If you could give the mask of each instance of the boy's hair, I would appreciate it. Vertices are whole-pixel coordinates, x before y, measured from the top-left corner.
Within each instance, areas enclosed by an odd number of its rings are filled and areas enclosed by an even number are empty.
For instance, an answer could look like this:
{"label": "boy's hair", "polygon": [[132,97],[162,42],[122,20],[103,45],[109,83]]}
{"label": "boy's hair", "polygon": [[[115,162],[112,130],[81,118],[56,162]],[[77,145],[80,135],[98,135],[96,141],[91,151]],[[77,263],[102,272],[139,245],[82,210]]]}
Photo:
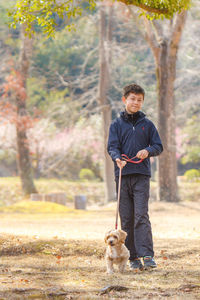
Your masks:
{"label": "boy's hair", "polygon": [[144,89],[140,86],[134,83],[129,85],[128,85],[124,87],[123,91],[123,95],[126,99],[128,97],[130,93],[141,94],[142,94],[144,99],[145,93]]}

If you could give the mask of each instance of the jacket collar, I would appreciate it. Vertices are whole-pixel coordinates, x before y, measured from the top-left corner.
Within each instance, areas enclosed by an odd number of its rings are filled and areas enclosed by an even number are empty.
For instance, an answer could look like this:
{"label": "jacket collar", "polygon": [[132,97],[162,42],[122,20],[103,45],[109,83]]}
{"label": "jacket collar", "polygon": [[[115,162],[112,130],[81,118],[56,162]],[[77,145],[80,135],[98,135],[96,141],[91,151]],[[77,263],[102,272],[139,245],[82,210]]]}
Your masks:
{"label": "jacket collar", "polygon": [[134,114],[128,114],[126,110],[120,113],[120,117],[124,119],[125,121],[129,121],[132,119],[130,118],[137,120],[135,121],[143,120],[141,119],[145,118],[146,115],[141,111],[139,111]]}

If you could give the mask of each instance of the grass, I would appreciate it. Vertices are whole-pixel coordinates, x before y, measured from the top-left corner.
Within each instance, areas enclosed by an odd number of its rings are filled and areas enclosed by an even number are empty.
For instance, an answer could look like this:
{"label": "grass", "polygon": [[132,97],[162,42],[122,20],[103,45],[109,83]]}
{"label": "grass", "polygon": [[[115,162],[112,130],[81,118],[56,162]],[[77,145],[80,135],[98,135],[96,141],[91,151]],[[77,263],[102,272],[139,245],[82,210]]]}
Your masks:
{"label": "grass", "polygon": [[[0,250],[2,261],[0,265],[1,277],[0,299],[103,299],[181,299],[199,299],[200,286],[199,279],[200,274],[197,262],[198,248],[199,244],[197,241],[185,240],[180,241],[165,239],[155,239],[155,246],[157,250],[157,257],[158,269],[153,271],[143,271],[135,272],[128,270],[122,275],[117,272],[112,275],[105,274],[104,249],[104,244],[100,241],[90,241],[62,240],[58,239],[48,240],[37,240],[29,237],[11,236],[3,236],[0,241]],[[118,291],[112,291],[102,296],[100,295],[102,288],[110,285],[127,287],[128,291],[116,292]]]}
{"label": "grass", "polygon": [[31,214],[44,213],[42,214],[51,213],[55,214],[62,213],[68,213],[78,214],[79,212],[78,210],[72,209],[67,207],[63,205],[58,204],[49,202],[36,201],[24,200],[11,205],[0,207],[0,212],[7,213],[20,213]]}
{"label": "grass", "polygon": [[[76,211],[71,208],[71,213],[66,212],[44,213],[25,213],[17,212],[1,213],[0,240],[0,299],[22,300],[41,299],[56,299],[60,300],[73,299],[154,299],[194,300],[200,299],[200,264],[199,243],[200,237],[199,218],[200,202],[166,203],[152,202],[150,206],[150,214],[153,231],[155,256],[158,268],[152,271],[133,272],[127,269],[124,275],[116,272],[112,275],[107,275],[104,258],[105,246],[103,241],[105,232],[114,226],[116,202],[111,204],[87,211]],[[109,286],[122,286],[129,289],[125,291],[118,291],[112,290],[104,295],[100,295],[103,288]]]}
{"label": "grass", "polygon": [[[54,179],[39,179],[34,181],[38,192],[42,194],[46,194],[56,192],[62,192],[66,193],[68,204],[73,203],[75,195],[84,194],[82,195],[87,195],[87,199],[88,203],[103,203],[105,198],[104,195],[104,184],[101,182],[71,182],[66,180]],[[0,180],[0,206],[8,205],[12,205],[12,204],[23,200],[27,200],[22,193],[20,179],[17,177],[2,177]]]}
{"label": "grass", "polygon": [[189,182],[181,181],[183,182],[179,182],[179,191],[180,199],[183,201],[190,201],[195,202],[200,200],[200,182]]}
{"label": "grass", "polygon": [[[39,179],[34,182],[39,193],[43,194],[44,193],[62,192],[66,193],[67,199],[67,203],[72,206],[74,199],[75,195],[82,194],[87,196],[87,202],[90,204],[99,203],[103,204],[105,201],[105,196],[104,183],[100,182],[71,182],[66,180],[54,179]],[[22,193],[20,179],[17,177],[7,177],[5,178],[0,178],[0,206],[11,205],[15,203],[27,200]],[[182,201],[198,201],[200,198],[200,184],[196,182],[185,182],[182,178],[178,180],[179,186],[179,191],[180,197]],[[156,200],[156,195],[157,183],[152,181],[151,184],[151,200]]]}
{"label": "grass", "polygon": [[[105,246],[103,241],[105,232],[114,226],[116,203],[110,203],[105,206],[97,206],[86,211],[71,208],[75,194],[86,194],[90,204],[104,201],[104,190],[103,183],[90,182],[78,183],[61,180],[51,180],[41,179],[36,181],[37,188],[40,193],[61,192],[66,192],[68,207],[48,202],[31,201],[23,197],[20,186],[19,178],[0,178],[0,185],[1,212],[0,231],[0,299],[20,300],[43,299],[65,300],[70,299],[157,299],[192,300],[200,299],[200,267],[199,243],[200,237],[199,218],[200,204],[199,200],[200,188],[198,183],[179,182],[180,192],[185,201],[178,203],[150,202],[150,215],[153,231],[155,255],[158,266],[156,270],[151,271],[133,272],[128,269],[123,275],[116,272],[112,275],[105,274],[105,263],[104,258]],[[113,290],[101,296],[101,290],[107,286],[125,286],[128,291],[119,291]],[[151,182],[151,197],[155,198],[156,188],[156,182]]]}

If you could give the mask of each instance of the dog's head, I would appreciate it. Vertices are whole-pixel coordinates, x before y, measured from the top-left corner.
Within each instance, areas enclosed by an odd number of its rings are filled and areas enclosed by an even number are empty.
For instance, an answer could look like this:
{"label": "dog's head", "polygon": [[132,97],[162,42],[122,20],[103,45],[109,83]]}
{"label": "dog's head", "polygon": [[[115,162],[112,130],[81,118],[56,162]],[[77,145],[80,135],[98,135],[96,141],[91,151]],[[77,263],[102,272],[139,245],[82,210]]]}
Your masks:
{"label": "dog's head", "polygon": [[105,243],[111,246],[114,246],[121,243],[121,244],[125,243],[125,241],[127,234],[125,231],[121,230],[112,230],[108,231],[105,235]]}

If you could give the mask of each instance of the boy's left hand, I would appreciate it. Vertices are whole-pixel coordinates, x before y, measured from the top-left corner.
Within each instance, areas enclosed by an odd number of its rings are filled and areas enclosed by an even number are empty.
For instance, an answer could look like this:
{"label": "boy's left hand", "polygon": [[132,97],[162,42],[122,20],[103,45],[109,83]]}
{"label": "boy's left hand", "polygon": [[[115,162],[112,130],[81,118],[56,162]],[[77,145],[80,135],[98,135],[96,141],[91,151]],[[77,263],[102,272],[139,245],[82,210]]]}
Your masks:
{"label": "boy's left hand", "polygon": [[139,151],[136,155],[136,157],[140,159],[144,159],[148,157],[149,153],[146,149],[143,149]]}

